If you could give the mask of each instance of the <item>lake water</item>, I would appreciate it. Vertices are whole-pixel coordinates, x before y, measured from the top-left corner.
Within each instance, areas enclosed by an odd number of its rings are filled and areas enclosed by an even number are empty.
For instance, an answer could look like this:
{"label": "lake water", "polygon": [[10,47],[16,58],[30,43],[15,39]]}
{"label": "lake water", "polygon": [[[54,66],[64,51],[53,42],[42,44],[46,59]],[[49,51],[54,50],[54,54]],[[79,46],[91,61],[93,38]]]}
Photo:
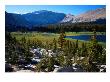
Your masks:
{"label": "lake water", "polygon": [[[66,38],[70,38],[74,39],[81,40],[89,41],[91,37],[91,35],[80,35],[78,36],[66,36]],[[106,35],[97,35],[96,38],[99,42],[106,42]]]}

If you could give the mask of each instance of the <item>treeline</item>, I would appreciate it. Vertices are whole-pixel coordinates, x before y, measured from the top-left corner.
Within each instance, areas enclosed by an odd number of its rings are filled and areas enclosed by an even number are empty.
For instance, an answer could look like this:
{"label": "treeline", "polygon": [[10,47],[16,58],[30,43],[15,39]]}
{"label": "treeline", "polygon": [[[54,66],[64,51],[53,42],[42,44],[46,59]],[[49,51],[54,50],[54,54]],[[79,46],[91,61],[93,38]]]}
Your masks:
{"label": "treeline", "polygon": [[90,23],[69,23],[55,24],[48,25],[42,26],[34,26],[32,27],[20,26],[6,25],[6,31],[11,31],[9,32],[18,31],[24,32],[31,31],[45,32],[60,33],[60,30],[63,28],[65,32],[80,32],[85,31],[83,32],[88,31],[92,31],[93,27],[94,29],[95,27],[96,31],[101,32],[105,32],[106,30],[106,25],[104,24],[98,24],[92,23],[88,22]]}

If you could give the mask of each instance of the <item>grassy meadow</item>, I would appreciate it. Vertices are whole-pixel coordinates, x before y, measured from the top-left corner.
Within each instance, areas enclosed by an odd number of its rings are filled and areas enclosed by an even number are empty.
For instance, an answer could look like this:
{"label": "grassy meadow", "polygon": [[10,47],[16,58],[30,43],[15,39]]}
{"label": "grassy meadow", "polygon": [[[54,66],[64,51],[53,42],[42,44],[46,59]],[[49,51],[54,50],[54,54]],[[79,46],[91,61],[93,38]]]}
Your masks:
{"label": "grassy meadow", "polygon": [[[27,41],[28,39],[32,40],[36,40],[36,39],[41,41],[43,41],[41,42],[45,44],[46,42],[50,42],[51,43],[55,37],[56,40],[58,40],[58,39],[60,35],[61,34],[55,33],[50,33],[42,32],[44,33],[40,32],[29,32],[25,33],[19,32],[12,32],[11,34],[14,38],[15,36],[18,41],[19,41],[24,37],[25,37]],[[66,32],[66,34],[65,32],[66,36],[72,36],[85,35],[93,35],[93,32]],[[79,45],[80,47],[83,42],[88,43],[89,43],[89,41],[79,40],[78,39],[79,43]],[[104,32],[97,32],[97,35],[106,35],[106,33]],[[106,47],[106,43],[104,42],[99,42],[99,44],[100,44],[104,47]],[[66,40],[70,40],[71,41],[76,42],[76,39],[66,38]]]}

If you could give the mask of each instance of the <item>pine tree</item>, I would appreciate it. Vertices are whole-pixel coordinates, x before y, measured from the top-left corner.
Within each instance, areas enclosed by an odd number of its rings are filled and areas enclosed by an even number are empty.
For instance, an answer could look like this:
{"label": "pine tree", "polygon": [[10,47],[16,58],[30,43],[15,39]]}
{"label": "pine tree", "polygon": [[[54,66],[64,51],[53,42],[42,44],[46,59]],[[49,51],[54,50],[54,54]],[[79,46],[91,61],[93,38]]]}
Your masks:
{"label": "pine tree", "polygon": [[88,55],[86,43],[83,42],[82,44],[81,51],[81,56],[84,57],[86,56],[87,58]]}
{"label": "pine tree", "polygon": [[57,56],[57,60],[60,65],[60,66],[64,67],[64,63],[65,59],[63,54],[61,54]]}
{"label": "pine tree", "polygon": [[48,72],[50,72],[54,70],[54,64],[55,62],[54,57],[49,57],[47,58],[48,62],[47,60],[47,66]]}
{"label": "pine tree", "polygon": [[64,41],[65,43],[65,37],[66,35],[64,31],[62,29],[60,35],[60,36],[58,40],[59,46],[63,51]]}
{"label": "pine tree", "polygon": [[53,40],[53,49],[56,53],[57,47],[57,42],[55,38]]}
{"label": "pine tree", "polygon": [[75,46],[76,50],[78,49],[78,41],[77,39]]}
{"label": "pine tree", "polygon": [[[90,60],[88,62],[89,62],[89,66],[88,66],[89,67],[89,71],[95,72],[95,71],[99,71],[99,69],[97,67],[96,64],[98,64],[99,62],[98,60],[99,60],[100,57],[102,52],[102,47],[98,43],[96,38],[96,32],[95,29],[93,29],[93,36],[91,37],[91,42],[90,42],[91,43],[89,47],[89,55],[88,55],[88,59]],[[99,51],[101,51],[99,52]],[[100,53],[101,52],[101,53]]]}

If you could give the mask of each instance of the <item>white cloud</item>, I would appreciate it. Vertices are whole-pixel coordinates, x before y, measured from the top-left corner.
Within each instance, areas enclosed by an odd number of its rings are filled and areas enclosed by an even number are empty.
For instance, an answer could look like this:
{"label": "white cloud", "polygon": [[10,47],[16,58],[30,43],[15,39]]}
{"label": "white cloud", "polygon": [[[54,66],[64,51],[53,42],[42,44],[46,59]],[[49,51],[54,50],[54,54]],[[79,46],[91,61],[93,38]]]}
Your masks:
{"label": "white cloud", "polygon": [[12,13],[19,14],[25,14],[29,12],[14,12]]}

